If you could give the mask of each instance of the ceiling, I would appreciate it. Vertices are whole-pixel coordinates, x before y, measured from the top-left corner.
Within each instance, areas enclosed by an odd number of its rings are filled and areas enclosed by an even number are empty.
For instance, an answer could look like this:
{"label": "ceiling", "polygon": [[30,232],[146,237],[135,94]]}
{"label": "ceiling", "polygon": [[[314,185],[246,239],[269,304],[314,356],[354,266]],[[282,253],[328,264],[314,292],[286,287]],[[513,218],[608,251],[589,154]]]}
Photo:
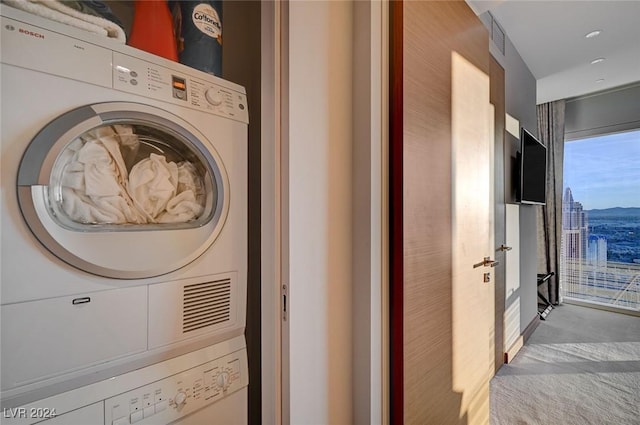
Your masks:
{"label": "ceiling", "polygon": [[[504,30],[537,81],[537,103],[578,96],[640,81],[640,0],[614,1],[589,1],[561,0],[551,1],[499,0],[486,1],[466,0],[478,15],[489,11]],[[595,30],[601,30],[600,35],[590,38],[584,36]],[[594,64],[590,63],[599,57],[606,60]]]}

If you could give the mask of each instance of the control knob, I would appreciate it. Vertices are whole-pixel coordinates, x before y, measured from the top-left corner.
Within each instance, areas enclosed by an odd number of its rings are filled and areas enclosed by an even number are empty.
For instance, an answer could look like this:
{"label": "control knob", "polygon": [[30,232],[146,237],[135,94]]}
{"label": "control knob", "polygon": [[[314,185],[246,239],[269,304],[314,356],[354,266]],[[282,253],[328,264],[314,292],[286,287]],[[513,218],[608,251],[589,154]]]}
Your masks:
{"label": "control knob", "polygon": [[230,382],[230,376],[228,372],[227,372],[222,371],[217,377],[217,383],[218,387],[224,390],[228,388]]}
{"label": "control knob", "polygon": [[206,90],[205,95],[206,100],[212,105],[214,106],[218,106],[223,103],[222,102],[223,100],[220,94],[217,89],[212,88],[210,88]]}
{"label": "control knob", "polygon": [[174,401],[177,407],[179,407],[185,403],[187,398],[186,392],[180,391],[175,395],[174,400]]}

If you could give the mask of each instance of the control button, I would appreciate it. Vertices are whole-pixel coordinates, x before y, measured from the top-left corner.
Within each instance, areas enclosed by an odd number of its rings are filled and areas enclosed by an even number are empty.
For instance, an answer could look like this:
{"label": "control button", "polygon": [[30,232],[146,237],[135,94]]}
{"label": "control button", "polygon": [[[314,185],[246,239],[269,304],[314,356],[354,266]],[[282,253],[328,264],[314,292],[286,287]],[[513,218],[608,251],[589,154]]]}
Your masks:
{"label": "control button", "polygon": [[130,414],[130,421],[132,424],[136,422],[141,421],[144,417],[144,415],[142,409]]}
{"label": "control button", "polygon": [[130,82],[130,84],[135,86],[135,85],[139,84],[138,83],[136,79],[131,79]]}
{"label": "control button", "polygon": [[222,102],[223,100],[220,94],[216,89],[211,88],[206,90],[205,95],[206,100],[212,105],[215,106],[219,106]]}
{"label": "control button", "polygon": [[239,104],[239,109],[244,110],[245,108],[246,107],[242,104]]}
{"label": "control button", "polygon": [[129,419],[128,417],[122,417],[117,419],[112,422],[112,425],[128,425],[130,424]]}
{"label": "control button", "polygon": [[164,400],[166,401],[162,401],[155,404],[155,412],[158,413],[165,410],[166,409],[168,405],[168,401]]}
{"label": "control button", "polygon": [[175,97],[179,98],[180,99],[184,99],[185,97],[185,93],[183,91],[175,90],[174,93]]}
{"label": "control button", "polygon": [[155,410],[154,406],[148,406],[150,407],[145,407],[143,411],[144,415],[144,418],[146,418],[155,414]]}
{"label": "control button", "polygon": [[133,71],[130,71],[130,76],[134,78],[138,76],[137,72]]}
{"label": "control button", "polygon": [[180,391],[181,392],[178,392],[174,398],[174,402],[179,406],[185,403],[186,401],[187,396],[184,392]]}

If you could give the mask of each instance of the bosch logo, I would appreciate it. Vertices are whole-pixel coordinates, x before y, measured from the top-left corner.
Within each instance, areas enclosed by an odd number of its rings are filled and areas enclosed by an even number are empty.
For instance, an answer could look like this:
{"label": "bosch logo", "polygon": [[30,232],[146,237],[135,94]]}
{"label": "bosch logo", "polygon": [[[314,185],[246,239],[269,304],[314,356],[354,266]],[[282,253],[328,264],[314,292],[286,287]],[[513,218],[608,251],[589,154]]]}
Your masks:
{"label": "bosch logo", "polygon": [[19,30],[19,34],[20,33],[37,38],[43,39],[46,37],[42,34],[38,33],[20,28]]}

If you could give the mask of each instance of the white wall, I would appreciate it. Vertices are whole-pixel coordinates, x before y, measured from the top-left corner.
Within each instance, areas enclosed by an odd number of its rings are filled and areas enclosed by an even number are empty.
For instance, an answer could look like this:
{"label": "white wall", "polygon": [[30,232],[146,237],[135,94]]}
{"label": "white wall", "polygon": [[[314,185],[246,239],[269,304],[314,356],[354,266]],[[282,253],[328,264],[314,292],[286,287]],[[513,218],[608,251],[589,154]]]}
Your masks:
{"label": "white wall", "polygon": [[284,176],[288,185],[288,194],[282,194],[288,209],[288,236],[284,244],[288,252],[289,313],[288,318],[289,350],[289,385],[290,423],[295,424],[349,424],[353,423],[352,400],[352,171],[352,69],[353,9],[352,2],[289,2],[288,53],[288,129],[283,129],[288,145]]}
{"label": "white wall", "polygon": [[512,250],[507,252],[505,257],[506,261],[505,268],[505,292],[504,335],[504,341],[503,352],[507,352],[518,339],[521,334],[520,290],[520,206],[516,204],[506,204],[506,220],[505,243],[507,246],[512,247]]}

